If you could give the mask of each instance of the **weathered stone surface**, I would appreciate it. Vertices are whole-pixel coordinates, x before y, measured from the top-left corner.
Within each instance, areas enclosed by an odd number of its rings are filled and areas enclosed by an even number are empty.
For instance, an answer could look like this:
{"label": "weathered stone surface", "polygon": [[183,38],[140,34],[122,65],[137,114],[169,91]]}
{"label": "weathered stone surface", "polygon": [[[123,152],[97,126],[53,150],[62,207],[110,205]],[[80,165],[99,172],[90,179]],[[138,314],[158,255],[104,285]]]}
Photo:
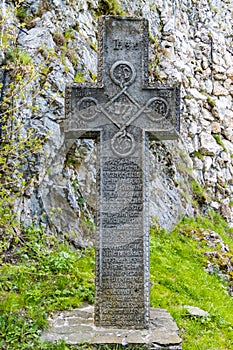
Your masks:
{"label": "weathered stone surface", "polygon": [[[218,82],[215,82],[214,87],[213,95],[214,94],[216,96],[226,96],[228,95],[228,91],[223,85]],[[216,76],[217,80],[221,80],[225,78],[221,76],[219,76],[221,77]]]}
{"label": "weathered stone surface", "polygon": [[189,90],[188,89],[188,93],[192,94],[190,95],[197,100],[206,100],[207,97],[203,94],[198,91],[198,89],[193,88]]}
{"label": "weathered stone surface", "polygon": [[[185,170],[194,168],[191,160],[183,150],[182,142],[167,141],[166,144],[155,142],[150,145],[150,159],[149,190],[150,194],[149,199],[149,203],[150,217],[155,217],[158,223],[163,227],[170,230],[178,218],[182,218],[183,213],[189,216],[193,216],[193,209],[188,200],[188,196],[190,191],[189,185],[187,179],[188,174]],[[179,164],[179,171],[178,173],[176,167],[171,165],[174,159],[176,159],[176,164]],[[174,186],[174,183],[183,183],[182,191],[179,186]],[[180,191],[184,192],[182,197]],[[176,148],[174,147],[174,143],[176,143]]]}
{"label": "weathered stone surface", "polygon": [[228,140],[232,142],[233,142],[233,129],[229,127],[229,128],[224,129],[223,134],[226,138]]}
{"label": "weathered stone surface", "polygon": [[98,66],[99,70],[98,85],[73,84],[66,89],[66,118],[62,125],[62,129],[65,135],[64,144],[70,144],[87,133],[92,133],[98,141],[98,157],[97,161],[98,175],[96,259],[95,325],[114,328],[147,328],[149,320],[149,266],[148,193],[147,164],[145,156],[147,151],[146,144],[149,135],[157,140],[166,139],[176,139],[179,128],[179,116],[180,94],[179,88],[163,86],[157,88],[148,85],[147,56],[148,24],[144,19],[108,16],[101,18],[99,30],[101,34],[99,41],[100,52]]}
{"label": "weathered stone surface", "polygon": [[220,211],[222,215],[228,222],[232,221],[232,212],[230,207],[229,204],[225,204],[223,203],[220,207]]}
{"label": "weathered stone surface", "polygon": [[48,49],[54,48],[55,46],[52,36],[50,32],[47,28],[43,28],[39,27],[37,28],[33,28],[26,33],[22,33],[19,39],[19,43],[24,47],[28,49],[36,49],[40,48],[44,43]]}
{"label": "weathered stone surface", "polygon": [[204,317],[206,318],[210,316],[209,313],[203,310],[198,307],[192,306],[186,306],[188,305],[184,306],[184,308],[188,311],[190,315],[198,317]]}
{"label": "weathered stone surface", "polygon": [[[142,16],[148,19],[150,24],[151,37],[149,57],[151,61],[151,82],[159,78],[168,81],[176,79],[182,83],[181,93],[184,98],[182,107],[183,115],[181,129],[181,136],[184,141],[183,149],[187,150],[187,157],[196,158],[194,151],[199,150],[200,140],[200,126],[203,119],[220,123],[222,140],[233,141],[232,128],[233,92],[232,83],[232,18],[230,2],[215,1],[214,5],[206,1],[201,4],[197,1],[191,3],[187,0],[180,2],[159,0],[155,3],[121,0],[122,8],[127,14],[134,16]],[[32,120],[43,129],[44,115],[56,122],[58,127],[61,120],[64,116],[64,87],[83,71],[82,79],[89,81],[96,76],[96,40],[97,26],[95,12],[98,6],[98,1],[51,1],[51,6],[46,7],[43,0],[24,0],[25,8],[30,19],[30,26],[24,28],[30,35],[20,32],[15,26],[15,36],[19,38],[20,49],[29,51],[35,61],[40,73],[40,67],[54,69],[47,77],[43,74],[39,80],[48,80],[48,89],[44,94],[35,96],[32,103],[40,107],[36,116],[26,109],[21,109],[26,121]],[[49,160],[37,162],[38,180],[22,200],[17,208],[18,217],[24,222],[31,223],[33,218],[37,221],[58,232],[67,230],[60,221],[53,220],[53,208],[43,207],[43,203],[50,203],[47,199],[46,182],[53,183],[53,177],[43,175],[50,172],[50,166],[57,154],[60,135],[54,132],[51,141],[46,148]],[[170,186],[169,170],[167,166],[160,165],[159,181],[152,186],[162,186],[160,191],[164,191],[164,177],[167,189],[163,197],[168,203],[171,197],[182,203],[181,210],[185,215],[187,208],[187,200],[182,194],[182,187],[175,179],[182,177],[182,184],[188,185],[188,176],[179,170],[179,165],[172,161],[171,168],[176,172],[172,180],[178,188],[174,192],[174,186]],[[156,214],[163,225],[169,222],[170,218],[175,222],[180,219],[172,204],[171,210],[167,204],[163,217],[159,217],[160,198],[152,194],[150,215]],[[208,177],[204,185],[208,187],[212,202],[220,202],[228,196],[232,198],[233,188],[225,179],[225,183],[229,193],[222,192]],[[59,190],[64,198],[61,205],[65,208],[64,215],[72,210],[67,197],[67,188],[77,182],[78,170],[76,167],[73,175],[64,178]],[[65,51],[55,41],[53,36],[58,33],[62,35],[72,33],[67,42]],[[85,240],[79,229],[79,220],[75,219],[76,215],[70,215],[73,228],[79,237]],[[215,179],[215,174],[218,154],[211,154],[211,173]],[[60,163],[64,165],[60,172],[66,174],[67,167],[64,163],[65,155],[61,155]],[[220,89],[226,96],[213,94],[216,82]],[[202,169],[194,173],[201,182],[205,177]],[[197,131],[189,131],[190,121],[198,125]],[[87,175],[88,188],[94,187],[94,181],[91,185],[92,177]],[[18,23],[18,18],[9,17],[9,24]],[[95,202],[94,191],[91,196],[89,190],[88,201]],[[49,50],[45,51],[48,46],[52,48],[49,59],[46,59]],[[230,169],[232,159],[227,161],[226,167]],[[189,89],[196,89],[198,93],[192,95]],[[85,188],[82,186],[82,196],[85,197]],[[215,74],[222,74],[223,80],[215,80],[221,78]],[[13,7],[14,1],[6,1]],[[32,96],[27,95],[27,99],[32,101]],[[155,193],[160,188],[151,188]],[[53,224],[49,226],[48,222],[52,219]],[[38,37],[31,37],[38,32]],[[53,123],[47,128],[54,128]],[[55,207],[62,207],[58,203]],[[82,179],[84,174],[82,169]]]}
{"label": "weathered stone surface", "polygon": [[220,151],[223,150],[222,146],[218,145],[216,141],[212,135],[208,133],[204,132],[203,131],[200,135],[200,145],[199,149],[202,154],[207,155],[215,155],[219,154]]}
{"label": "weathered stone surface", "polygon": [[148,330],[140,330],[105,328],[103,327],[99,328],[94,326],[93,317],[94,308],[91,306],[83,308],[62,312],[54,316],[50,321],[50,326],[48,330],[42,334],[41,339],[53,342],[55,341],[64,340],[69,344],[75,345],[84,343],[91,344],[142,344],[149,345],[151,349],[182,350],[182,340],[178,335],[178,329],[174,321],[168,312],[164,309],[151,309],[150,314],[150,326]]}
{"label": "weathered stone surface", "polygon": [[214,134],[220,134],[221,132],[221,128],[220,123],[216,122],[214,122],[213,124],[212,122],[211,128],[211,132]]}
{"label": "weathered stone surface", "polygon": [[233,154],[233,143],[227,140],[222,140],[224,147],[227,151],[229,155],[231,158],[232,159],[231,155]]}

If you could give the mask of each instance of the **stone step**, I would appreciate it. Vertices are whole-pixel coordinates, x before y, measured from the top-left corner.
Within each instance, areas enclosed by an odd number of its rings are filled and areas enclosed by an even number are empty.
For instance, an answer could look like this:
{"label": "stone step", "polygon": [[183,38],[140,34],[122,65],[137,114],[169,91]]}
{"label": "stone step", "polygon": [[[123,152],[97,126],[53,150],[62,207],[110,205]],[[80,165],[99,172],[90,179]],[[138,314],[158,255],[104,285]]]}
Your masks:
{"label": "stone step", "polygon": [[50,320],[50,326],[42,335],[41,340],[46,340],[52,342],[64,340],[68,344],[72,345],[83,344],[121,344],[126,346],[128,344],[137,344],[146,345],[151,350],[182,350],[182,340],[179,336],[177,326],[170,314],[164,309],[160,309],[150,308],[150,325],[149,329],[137,330],[139,329],[121,329],[98,327],[94,327],[94,307],[89,305],[88,306],[70,311],[65,311],[55,314]]}

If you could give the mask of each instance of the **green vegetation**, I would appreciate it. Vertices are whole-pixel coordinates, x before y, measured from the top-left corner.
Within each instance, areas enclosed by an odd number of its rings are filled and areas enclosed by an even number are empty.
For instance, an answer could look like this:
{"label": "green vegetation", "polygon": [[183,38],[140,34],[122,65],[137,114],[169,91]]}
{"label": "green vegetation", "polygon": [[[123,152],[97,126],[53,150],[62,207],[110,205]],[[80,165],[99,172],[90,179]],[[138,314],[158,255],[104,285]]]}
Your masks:
{"label": "green vegetation", "polygon": [[225,147],[220,135],[216,134],[213,134],[213,136],[218,144],[223,147],[224,151],[225,149]]}
{"label": "green vegetation", "polygon": [[16,8],[16,17],[21,21],[19,22],[24,22],[26,20],[27,16],[27,11],[26,7],[18,5]]}
{"label": "green vegetation", "polygon": [[[205,253],[213,251],[217,252],[218,259],[213,262],[219,265],[219,271],[225,272],[224,261],[227,257],[232,259],[233,243],[232,239],[233,233],[228,227],[227,223],[218,215],[210,212],[209,217],[185,218],[177,225],[171,233],[161,229],[155,224],[151,230],[151,307],[165,308],[171,313],[178,325],[183,342],[183,350],[232,350],[233,328],[233,301],[228,292],[229,285],[233,280],[232,272],[229,272],[229,281],[219,277],[217,273],[208,274],[205,270],[208,257]],[[86,346],[70,347],[63,342],[51,344],[39,342],[39,338],[42,329],[46,327],[48,314],[58,310],[68,310],[76,307],[85,302],[92,303],[94,299],[94,249],[75,250],[66,243],[58,240],[55,236],[45,234],[40,228],[32,227],[16,233],[10,247],[5,245],[1,249],[0,286],[0,296],[1,300],[0,313],[1,328],[0,339],[0,348],[8,350],[21,349],[45,349],[49,350],[88,349],[98,349],[95,347]],[[214,247],[208,246],[208,241],[204,241],[205,232],[214,231],[220,235],[229,248],[228,252],[222,253],[220,243]],[[209,313],[209,318],[200,318],[189,315],[184,306],[186,305],[197,306]],[[103,350],[114,349],[124,349],[120,346],[103,345],[97,348]],[[135,346],[130,349],[143,349]]]}
{"label": "green vegetation", "polygon": [[57,45],[58,51],[56,54],[54,51],[53,57],[56,58],[54,57],[60,58],[61,61],[64,66],[66,72],[70,71],[69,70],[69,66],[68,68],[66,61],[67,57],[73,65],[76,66],[78,62],[77,55],[75,49],[70,45],[71,41],[74,37],[74,33],[72,29],[68,28],[63,32],[55,32],[53,35],[53,39]]}
{"label": "green vegetation", "polygon": [[18,349],[44,349],[46,347],[39,344],[39,336],[42,328],[46,326],[48,314],[54,311],[66,309],[67,310],[74,308],[85,302],[93,303],[94,297],[94,254],[93,250],[86,250],[84,255],[84,251],[74,251],[67,243],[59,242],[55,236],[44,234],[42,230],[36,227],[32,227],[15,234],[14,239],[11,239],[11,246],[9,247],[4,244],[1,248],[0,286],[1,312],[0,348],[9,350]]}
{"label": "green vegetation", "polygon": [[[0,45],[0,50],[4,58],[2,64],[1,68],[5,77],[1,82],[0,86],[1,90],[1,100],[0,127],[1,131],[0,156],[0,237],[3,245],[10,246],[13,238],[18,228],[18,223],[16,222],[13,209],[15,200],[27,191],[33,185],[36,180],[36,174],[31,172],[31,176],[29,176],[29,171],[33,166],[38,158],[42,156],[42,147],[44,142],[49,136],[41,130],[39,135],[38,130],[26,123],[24,113],[29,114],[36,118],[38,107],[33,103],[37,95],[44,92],[46,88],[46,82],[37,83],[39,74],[31,56],[19,47],[17,41],[18,30],[10,19],[13,11],[6,8],[5,13],[0,9],[0,22],[1,26]],[[13,13],[16,16],[18,9],[17,5]],[[30,102],[28,102],[28,95],[30,95]]]}
{"label": "green vegetation", "polygon": [[125,15],[125,13],[119,0],[101,0],[99,1],[98,2],[98,8],[96,12],[97,16],[106,15]]}
{"label": "green vegetation", "polygon": [[[47,65],[56,53],[42,47],[41,52],[45,60],[43,67],[35,67],[32,57],[17,46],[17,31],[14,25],[5,26],[11,14],[1,14],[0,24],[2,28],[0,46],[6,60],[2,68],[7,72],[9,85],[5,88],[2,83],[1,125],[2,129],[0,152],[0,310],[0,349],[5,350],[60,350],[77,349],[62,342],[52,344],[40,342],[40,333],[48,324],[48,316],[55,311],[72,309],[86,302],[94,303],[94,249],[76,250],[61,237],[46,233],[39,227],[22,228],[14,215],[14,202],[35,184],[38,173],[27,177],[29,167],[33,167],[41,156],[43,143],[48,135],[41,134],[38,138],[38,130],[25,126],[21,112],[26,109],[37,118],[37,106],[27,103],[27,92],[32,94],[32,101],[46,89],[46,79],[51,69]],[[233,245],[232,241],[233,233],[221,217],[210,212],[208,217],[201,217],[194,219],[184,218],[170,234],[155,224],[151,230],[151,281],[153,285],[151,291],[151,306],[165,308],[172,314],[179,327],[184,350],[229,350],[233,348],[233,301],[228,292],[228,287],[233,285],[233,272],[226,269],[226,264],[232,257]],[[60,58],[65,63],[65,58],[74,59],[74,51],[67,46],[72,37],[72,31],[67,30],[63,33],[56,33],[54,39],[60,43]],[[103,0],[99,2],[99,14],[123,14],[122,10],[117,1]],[[216,231],[229,247],[229,251],[223,252],[220,244],[210,247],[204,237],[206,231]],[[198,306],[209,313],[209,318],[199,318],[189,315],[184,307],[186,305]],[[199,184],[193,180],[192,187],[195,199],[200,203],[206,202],[206,194]],[[80,223],[82,231],[93,230],[94,223],[84,216]],[[16,7],[16,16],[22,21],[26,19],[26,8]],[[205,271],[208,259],[218,267],[210,275]],[[111,349],[120,350],[122,346],[101,345],[98,349],[107,350]],[[79,350],[97,348],[84,345],[78,346]],[[228,280],[219,277],[219,271],[228,276]],[[77,72],[76,81],[82,81],[83,76]],[[132,346],[127,349],[142,349],[142,346]],[[215,252],[211,259],[205,252]],[[49,4],[44,0],[42,10]],[[216,134],[216,141],[222,145],[221,141]],[[79,197],[80,207],[83,203],[83,198]]]}
{"label": "green vegetation", "polygon": [[[14,208],[15,202],[23,195],[34,188],[34,184],[38,179],[37,171],[33,170],[38,159],[43,160],[43,143],[49,136],[46,131],[32,127],[30,123],[25,123],[24,114],[33,116],[32,121],[38,117],[39,113],[35,102],[38,95],[43,95],[47,87],[46,79],[51,70],[47,65],[52,58],[53,52],[43,48],[45,62],[38,67],[31,56],[20,48],[17,43],[18,31],[12,21],[12,17],[19,15],[19,4],[14,10],[7,7],[5,12],[0,13],[1,34],[0,39],[0,49],[4,57],[2,69],[7,78],[7,84],[1,81],[1,112],[0,116],[1,128],[0,159],[0,283],[0,348],[5,350],[22,349],[55,349],[55,345],[43,345],[39,343],[39,337],[41,330],[47,323],[48,313],[60,309],[69,309],[77,306],[84,301],[93,302],[94,285],[92,272],[84,273],[86,263],[90,271],[93,264],[93,252],[86,252],[85,263],[82,259],[83,252],[75,252],[66,244],[53,235],[47,236],[38,228],[31,227],[26,230],[22,228],[17,220]],[[65,45],[72,34],[68,30],[64,34]],[[62,344],[56,348],[65,349]],[[18,26],[23,27],[23,22]]]}
{"label": "green vegetation", "polygon": [[197,200],[198,205],[201,205],[206,202],[207,198],[207,195],[205,191],[198,182],[194,179],[191,182],[192,189],[193,193],[193,197],[196,202]]}
{"label": "green vegetation", "polygon": [[146,346],[140,345],[127,345],[127,347],[123,346],[119,344],[114,344],[116,345],[95,345],[91,346],[86,345],[80,346],[81,345],[77,346],[79,347],[75,346],[67,348],[67,350],[69,349],[76,350],[114,350],[145,350],[147,349]]}
{"label": "green vegetation", "polygon": [[194,151],[193,153],[193,157],[194,156],[198,158],[201,159],[205,156],[199,151]]}
{"label": "green vegetation", "polygon": [[152,61],[150,61],[148,65],[148,69],[149,73],[153,80],[153,82],[159,82],[163,84],[165,83],[164,78],[163,80],[160,76],[160,68],[161,54],[162,54],[158,36],[154,37],[150,34],[149,37],[150,43],[152,50],[154,56]]}
{"label": "green vegetation", "polygon": [[85,76],[84,78],[84,73],[82,72],[77,72],[74,78],[74,82],[78,83],[82,83],[86,81]]}
{"label": "green vegetation", "polygon": [[[209,247],[202,237],[203,230],[218,232],[228,244],[231,250],[228,254],[231,259],[233,249],[232,234],[225,221],[219,216],[212,213],[209,218],[185,219],[169,234],[165,231],[152,228],[151,241],[151,280],[153,284],[151,292],[151,306],[156,307],[167,308],[174,318],[180,330],[180,335],[183,339],[183,350],[228,350],[232,349],[233,329],[233,301],[227,291],[227,284],[226,280],[220,278],[215,274],[209,275],[204,269],[207,265],[207,257],[204,252],[211,251],[220,251],[220,247]],[[196,306],[208,312],[210,316],[207,318],[196,317],[189,315],[184,307],[186,305]],[[221,260],[219,264],[221,267]]]}
{"label": "green vegetation", "polygon": [[92,40],[88,39],[87,42],[92,49],[97,53],[98,53],[98,51],[97,42],[93,42]]}
{"label": "green vegetation", "polygon": [[216,101],[212,98],[209,96],[207,96],[207,100],[208,104],[212,107],[215,107],[216,103]]}
{"label": "green vegetation", "polygon": [[218,8],[213,6],[211,0],[208,0],[207,2],[211,11],[213,11],[215,14],[218,13],[219,9],[218,11]]}

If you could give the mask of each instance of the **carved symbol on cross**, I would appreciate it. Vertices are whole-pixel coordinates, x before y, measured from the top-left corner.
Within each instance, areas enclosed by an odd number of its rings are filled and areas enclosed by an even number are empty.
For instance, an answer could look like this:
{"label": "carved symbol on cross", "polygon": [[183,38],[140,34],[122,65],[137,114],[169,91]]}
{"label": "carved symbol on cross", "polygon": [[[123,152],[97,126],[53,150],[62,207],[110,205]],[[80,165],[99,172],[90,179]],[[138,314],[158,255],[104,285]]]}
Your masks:
{"label": "carved symbol on cross", "polygon": [[[119,130],[113,137],[111,141],[111,147],[113,152],[120,157],[126,157],[133,153],[135,148],[135,140],[132,134],[127,131],[127,127],[131,125],[143,112],[153,121],[162,121],[167,117],[169,110],[168,102],[164,99],[159,97],[155,97],[148,100],[145,105],[141,106],[136,101],[127,91],[128,87],[133,84],[137,74],[133,65],[127,61],[117,61],[112,66],[110,70],[110,79],[122,89],[116,94],[103,106],[99,105],[97,100],[92,97],[83,97],[78,103],[78,108],[80,112],[80,118],[87,122],[95,119],[98,115],[98,113],[103,113]],[[108,109],[117,99],[123,95],[127,97],[133,105],[133,113],[127,122],[126,120],[122,125],[111,117]],[[91,115],[88,110],[85,112],[88,107],[94,107],[95,113]],[[132,109],[132,106],[127,106],[127,109]],[[172,126],[170,130],[174,130]],[[152,109],[154,113],[151,113]]]}
{"label": "carved symbol on cross", "polygon": [[179,118],[180,88],[164,86],[160,84],[150,85],[148,73],[148,24],[147,20],[112,16],[106,16],[101,19],[99,42],[100,51],[98,65],[98,77],[97,84],[88,83],[84,84],[75,83],[67,87],[66,96],[66,118],[62,127],[64,131],[65,147],[69,148],[78,137],[94,137],[97,141],[97,201],[96,221],[97,225],[96,246],[96,278],[95,323],[96,327],[133,328],[140,329],[149,328],[149,257],[148,198],[147,143],[148,139],[165,140],[176,139],[179,128]]}

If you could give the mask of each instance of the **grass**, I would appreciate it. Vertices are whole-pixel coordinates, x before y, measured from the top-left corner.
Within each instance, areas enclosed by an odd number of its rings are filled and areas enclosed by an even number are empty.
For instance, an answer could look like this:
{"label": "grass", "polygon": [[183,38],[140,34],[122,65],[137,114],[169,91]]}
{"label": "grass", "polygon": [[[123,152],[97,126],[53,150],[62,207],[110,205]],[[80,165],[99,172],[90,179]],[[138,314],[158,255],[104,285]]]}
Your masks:
{"label": "grass", "polygon": [[58,241],[56,237],[51,235],[45,235],[41,229],[32,227],[23,232],[11,241],[11,251],[7,250],[2,250],[2,264],[0,267],[0,322],[2,326],[0,330],[0,348],[8,350],[19,349],[47,349],[44,345],[40,345],[39,338],[42,329],[46,327],[48,315],[53,312],[58,310],[71,309],[77,307],[84,302],[92,303],[94,299],[94,251],[90,250],[82,251],[75,251],[66,243]]}
{"label": "grass", "polygon": [[192,181],[191,179],[191,184],[193,195],[194,200],[196,200],[198,204],[202,205],[202,204],[206,202],[207,198],[207,195],[205,191],[199,183],[194,179]]}
{"label": "grass", "polygon": [[[2,263],[0,267],[0,348],[4,350],[25,349],[47,350],[90,349],[108,350],[112,349],[119,350],[124,348],[120,346],[103,345],[91,347],[86,345],[76,347],[67,346],[65,342],[53,343],[41,343],[39,339],[41,332],[47,325],[47,319],[50,314],[58,310],[67,310],[77,307],[85,302],[92,303],[94,299],[94,250],[76,251],[66,243],[58,241],[57,237],[45,235],[41,229],[33,227],[18,234],[11,242],[11,249],[2,249]],[[218,233],[229,247],[228,257],[232,257],[233,246],[232,233],[227,224],[220,216],[210,213],[208,217],[201,217],[189,219],[185,218],[169,233],[155,225],[151,230],[151,280],[152,284],[151,293],[151,307],[167,308],[176,321],[183,339],[183,350],[233,350],[233,300],[227,292],[228,282],[215,273],[211,275],[206,272],[207,257],[204,253],[211,250],[220,251],[221,246],[211,247],[207,246],[207,242],[202,239],[204,230],[213,230]],[[188,314],[185,305],[197,306],[209,313],[209,317],[205,318],[195,317]],[[142,346],[135,346],[131,349],[142,349]],[[232,282],[233,276],[229,275]]]}
{"label": "grass", "polygon": [[[227,288],[227,282],[216,275],[211,275],[203,270],[207,263],[207,258],[204,253],[211,250],[202,240],[197,239],[199,230],[203,229],[208,230],[213,230],[213,228],[223,236],[231,248],[231,255],[232,257],[233,245],[232,238],[230,238],[229,230],[222,220],[219,216],[219,222],[214,223],[211,219],[204,218],[184,220],[170,233],[162,230],[152,230],[151,247],[151,280],[153,284],[151,292],[151,305],[154,307],[166,308],[173,316],[180,330],[180,335],[183,339],[183,350],[228,350],[233,349],[233,300],[228,293]],[[210,316],[206,318],[190,316],[184,307],[186,305],[196,306],[208,312]]]}
{"label": "grass", "polygon": [[213,136],[215,139],[218,145],[222,146],[225,151],[225,147],[220,135],[216,134],[213,134]]}

